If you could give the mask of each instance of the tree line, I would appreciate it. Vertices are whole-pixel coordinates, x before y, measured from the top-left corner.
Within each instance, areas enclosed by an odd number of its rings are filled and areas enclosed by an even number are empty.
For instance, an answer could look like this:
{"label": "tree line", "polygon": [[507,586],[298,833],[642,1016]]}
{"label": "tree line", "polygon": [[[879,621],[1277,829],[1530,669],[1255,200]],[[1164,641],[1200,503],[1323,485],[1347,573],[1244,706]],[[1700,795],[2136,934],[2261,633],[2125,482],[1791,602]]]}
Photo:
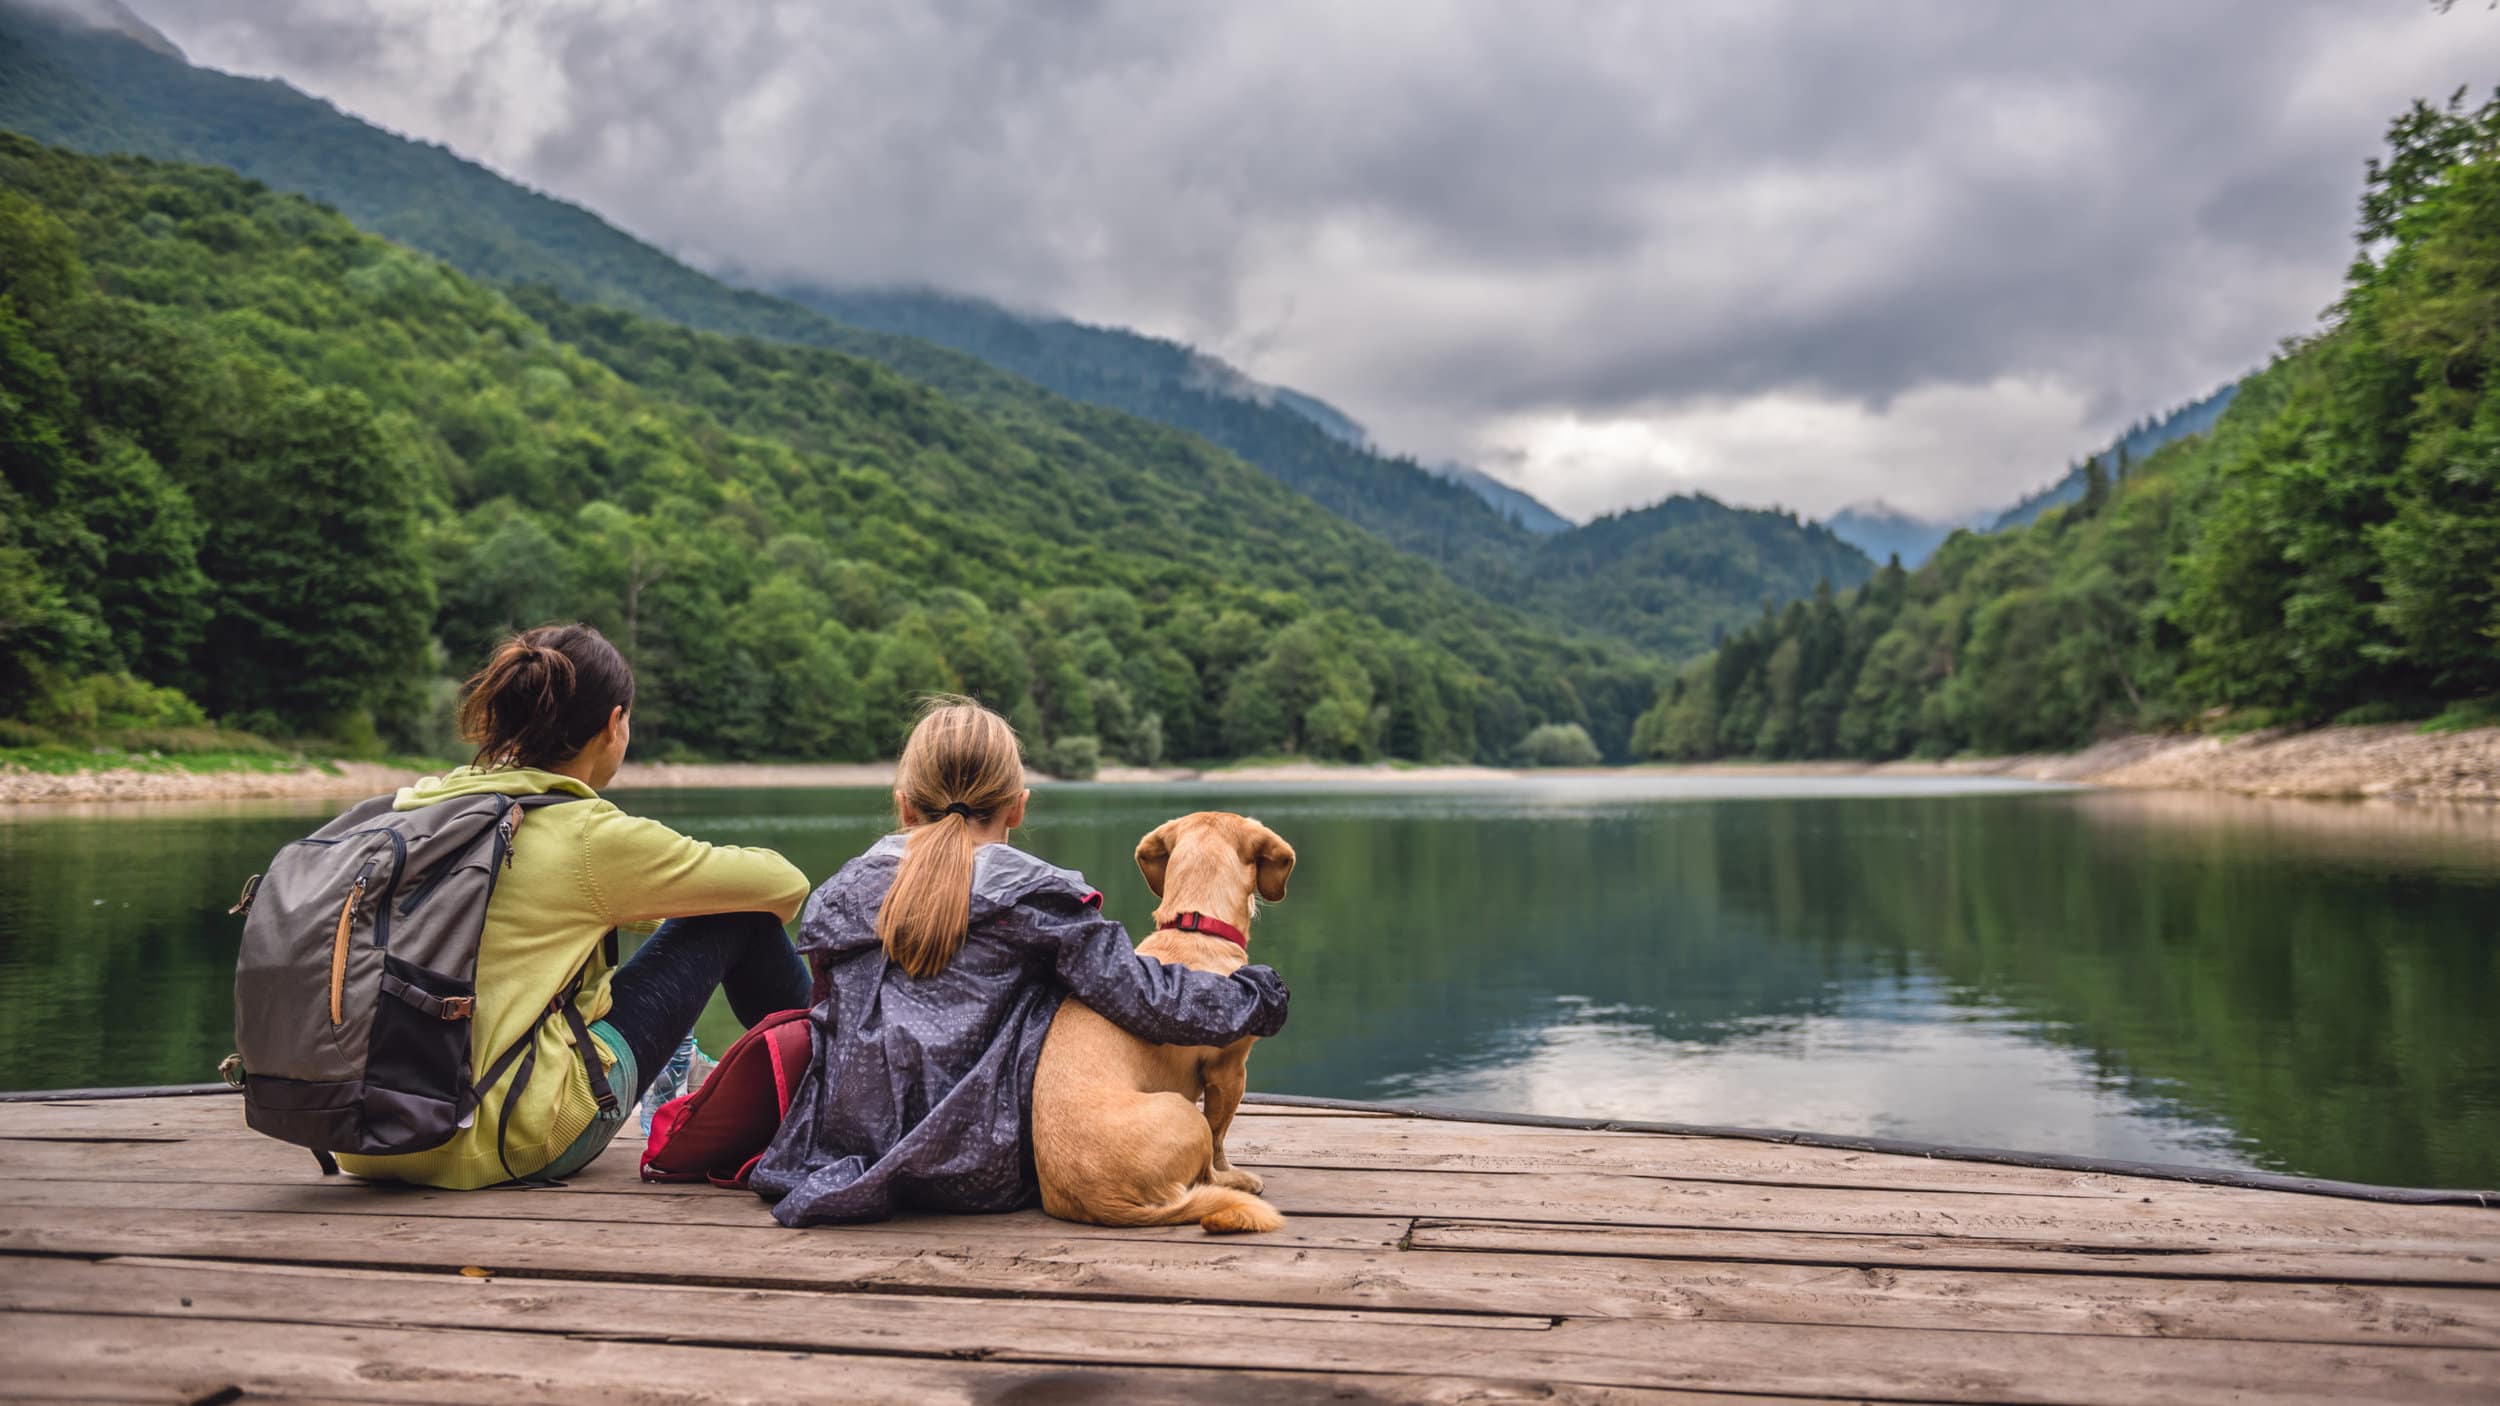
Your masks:
{"label": "tree line", "polygon": [[2208,432],[2167,445],[2142,461],[2094,459],[2079,500],[2009,533],[1955,535],[1915,574],[1893,562],[1847,597],[1826,590],[1761,618],[1679,673],[1637,725],[1633,750],[1649,757],[1889,757],[2074,747],[2109,732],[2190,726],[2218,710],[2238,724],[2390,721],[2500,694],[2500,397],[2492,380],[2500,329],[2500,98],[2470,109],[2459,94],[2444,105],[2418,103],[2390,127],[2390,153],[2369,167],[2355,262],[2327,324],[2247,380]]}
{"label": "tree line", "polygon": [[0,714],[17,738],[217,722],[257,732],[447,752],[451,683],[506,629],[552,618],[590,619],[625,645],[641,679],[637,729],[659,754],[863,759],[891,752],[919,693],[966,690],[1011,713],[1047,761],[1065,766],[1294,752],[1323,758],[1505,759],[1539,725],[1578,725],[1619,752],[1659,673],[1631,648],[1568,634],[1477,597],[1216,450],[1104,410],[967,406],[858,358],[819,348],[694,332],[526,288],[499,292],[354,228],[332,211],[218,170],[73,154],[0,135]]}
{"label": "tree line", "polygon": [[[1601,527],[1540,538],[1466,489],[1407,460],[1374,453],[1340,414],[1288,391],[1248,399],[1225,392],[1191,348],[1126,331],[1018,315],[978,301],[925,292],[794,289],[781,298],[724,284],[615,229],[590,212],[521,187],[449,151],[376,128],[283,85],[193,67],[104,31],[0,5],[0,124],[56,145],[218,165],[333,205],[355,223],[499,288],[522,285],[702,331],[746,335],[849,353],[934,389],[1037,452],[1053,455],[1070,436],[1146,463],[1189,466],[1216,445],[1379,540],[1437,565],[1460,590],[1534,617],[1549,631],[1612,637],[1680,658],[1748,621],[1760,602],[1801,596],[1826,571],[1841,586],[1861,580],[1874,564],[1786,515],[1678,498],[1682,511],[1627,513]],[[1586,723],[1614,756],[1622,755],[1632,716]],[[1529,711],[1568,712],[1568,702],[1522,695]],[[1507,667],[1460,649],[1472,667],[1496,677]]]}

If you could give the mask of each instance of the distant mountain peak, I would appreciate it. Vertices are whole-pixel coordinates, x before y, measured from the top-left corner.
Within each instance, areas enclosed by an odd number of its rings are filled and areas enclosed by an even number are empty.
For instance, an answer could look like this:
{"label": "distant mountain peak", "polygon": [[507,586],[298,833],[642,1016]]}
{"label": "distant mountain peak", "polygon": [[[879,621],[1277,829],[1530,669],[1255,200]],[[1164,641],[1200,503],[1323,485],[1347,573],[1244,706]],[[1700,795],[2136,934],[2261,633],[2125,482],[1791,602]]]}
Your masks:
{"label": "distant mountain peak", "polygon": [[1897,555],[1904,565],[1914,567],[1922,563],[1953,531],[1972,524],[1966,519],[1932,518],[1902,510],[1879,498],[1848,506],[1824,520],[1830,531],[1879,562]]}
{"label": "distant mountain peak", "polygon": [[163,55],[188,63],[187,55],[167,37],[119,0],[0,0],[0,7],[14,8],[58,22],[119,34]]}

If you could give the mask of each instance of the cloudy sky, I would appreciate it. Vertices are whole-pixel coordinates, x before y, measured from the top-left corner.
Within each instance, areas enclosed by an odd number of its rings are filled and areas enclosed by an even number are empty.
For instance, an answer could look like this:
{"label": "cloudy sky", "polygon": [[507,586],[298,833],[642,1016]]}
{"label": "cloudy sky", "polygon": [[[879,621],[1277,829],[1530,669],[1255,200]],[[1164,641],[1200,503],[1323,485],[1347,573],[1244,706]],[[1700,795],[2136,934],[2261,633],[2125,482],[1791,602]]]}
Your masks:
{"label": "cloudy sky", "polygon": [[757,277],[932,285],[1178,338],[1341,405],[1393,450],[1473,461],[1579,517],[1690,489],[1821,514],[1870,497],[1937,514],[2008,502],[2125,425],[2251,369],[2336,296],[2364,162],[2409,100],[2500,80],[2500,16],[2471,0],[2442,16],[2425,0],[1941,0],[1931,3],[1286,0],[1196,5],[1174,0],[740,0],[133,0],[200,64],[285,80],[391,129],[440,142],[708,267]]}

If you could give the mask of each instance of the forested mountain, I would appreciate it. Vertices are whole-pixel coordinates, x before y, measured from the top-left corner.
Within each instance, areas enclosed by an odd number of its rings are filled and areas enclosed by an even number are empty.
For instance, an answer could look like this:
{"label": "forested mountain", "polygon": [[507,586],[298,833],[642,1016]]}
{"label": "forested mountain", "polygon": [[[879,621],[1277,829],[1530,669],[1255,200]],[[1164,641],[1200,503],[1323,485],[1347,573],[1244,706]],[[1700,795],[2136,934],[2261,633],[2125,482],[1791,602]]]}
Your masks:
{"label": "forested mountain", "polygon": [[2095,457],[2076,501],[1999,535],[1955,537],[1916,574],[1889,567],[1847,599],[1825,593],[1771,613],[1686,670],[1641,723],[1635,748],[1650,756],[1878,757],[2072,747],[2104,731],[2182,725],[2218,707],[2244,723],[2398,719],[2500,694],[2500,256],[2500,95],[2479,109],[2417,107],[2391,126],[2391,155],[2370,167],[2352,276],[2326,327],[2241,383],[2208,432],[2114,464]]}
{"label": "forested mountain", "polygon": [[[332,205],[362,227],[437,256],[465,274],[499,284],[541,284],[566,297],[697,327],[832,348],[876,361],[997,420],[1175,461],[1201,452],[1172,426],[1233,451],[1328,509],[1446,567],[1471,590],[1532,608],[1559,595],[1534,581],[1542,549],[1525,513],[1494,508],[1467,486],[1363,446],[1358,425],[1323,403],[1282,388],[1254,387],[1180,345],[1055,319],[1024,319],[988,304],[927,294],[810,294],[823,304],[900,331],[859,326],[697,273],[579,208],[529,191],[443,149],[388,134],[279,83],[202,71],[117,34],[56,23],[0,0],[0,126],[83,151],[121,151],[220,165]],[[1627,588],[1601,611],[1584,610],[1555,623],[1633,617],[1635,600],[1688,601],[1691,581],[1718,581],[1723,592],[1702,601],[1717,616],[1744,615],[1806,574],[1814,549],[1801,541],[1795,561],[1779,558],[1779,514],[1763,514],[1755,550],[1768,554],[1763,578],[1743,581],[1707,566],[1645,588],[1616,571]],[[1706,641],[1706,630],[1681,619],[1635,619],[1635,636]],[[1070,400],[1122,409],[1137,420],[1108,420]]]}
{"label": "forested mountain", "polygon": [[1195,434],[1242,457],[1324,506],[1408,550],[1460,568],[1467,579],[1504,587],[1519,570],[1530,535],[1471,490],[1411,461],[1375,453],[1348,417],[1307,397],[1281,402],[1274,391],[1179,343],[1060,319],[1022,316],[985,301],[924,292],[790,287],[783,296],[844,322],[949,347],[1078,401],[1111,408]]}
{"label": "forested mountain", "polygon": [[1904,513],[1880,501],[1847,507],[1827,520],[1831,530],[1879,561],[1897,554],[1907,567],[1920,566],[1955,531],[1967,527],[1993,533],[2031,523],[2048,509],[2074,502],[2084,495],[2089,465],[2097,461],[2105,473],[2122,474],[2126,465],[2143,460],[2167,443],[2211,429],[2238,388],[2228,384],[2208,396],[2132,425],[2108,447],[2072,466],[2059,480],[2022,498],[2013,507],[1963,520],[1935,519]]}
{"label": "forested mountain", "polygon": [[1314,425],[1332,438],[1361,449],[1371,446],[1367,430],[1347,413],[1308,393],[1259,382],[1219,359],[1184,344],[1121,328],[1093,325],[1045,313],[1017,311],[988,300],[927,288],[830,288],[800,284],[775,289],[780,295],[849,324],[949,346],[1074,398],[1101,404],[1120,387],[1176,386],[1284,411]]}
{"label": "forested mountain", "polygon": [[702,328],[829,346],[867,357],[954,394],[976,385],[993,398],[1017,394],[992,366],[1070,397],[1183,427],[1243,456],[1342,515],[1436,559],[1507,569],[1521,534],[1469,492],[1407,462],[1382,459],[1304,414],[1209,389],[1186,347],[1056,320],[1035,323],[977,301],[919,294],[803,295],[864,322],[720,282],[621,232],[588,211],[525,189],[443,148],[391,135],[276,81],[245,79],[193,67],[113,33],[62,24],[0,0],[0,125],[57,145],[217,164],[334,206],[360,226],[438,256],[469,275],[502,283],[544,283],[567,296]]}
{"label": "forested mountain", "polygon": [[1986,527],[1991,532],[2032,523],[2050,508],[2076,502],[2084,496],[2091,466],[2097,463],[2104,474],[2123,477],[2128,466],[2147,457],[2173,441],[2207,431],[2221,417],[2240,387],[2235,383],[2224,386],[2202,398],[2130,426],[2115,442],[2070,468],[2059,480],[2029,495],[1997,515]]}
{"label": "forested mountain", "polygon": [[1574,531],[1544,538],[1534,559],[1528,603],[1548,613],[1618,634],[1677,658],[1712,646],[1723,632],[1749,624],[1769,605],[1802,597],[1826,582],[1846,588],[1868,578],[1874,567],[1864,554],[1823,528],[1787,514],[1730,508],[1706,496],[1688,494],[1642,509],[1601,517]]}
{"label": "forested mountain", "polygon": [[1881,561],[1897,556],[1906,566],[1919,566],[1950,534],[1964,524],[1907,514],[1879,500],[1847,507],[1830,517],[1825,524],[1834,534],[1865,552],[1870,559]]}
{"label": "forested mountain", "polygon": [[1539,721],[1577,721],[1616,748],[1654,687],[1653,669],[1618,646],[1579,643],[1468,593],[1214,448],[1130,418],[1066,403],[1050,418],[994,415],[825,348],[706,334],[525,289],[516,301],[305,201],[220,170],[73,155],[0,134],[0,390],[9,410],[0,476],[0,717],[58,729],[218,719],[276,731],[442,745],[447,680],[512,623],[578,615],[615,633],[642,675],[637,720],[654,748],[736,756],[867,757],[895,744],[913,693],[960,686],[1012,711],[1048,761],[1295,751],[1318,756],[1502,757]]}

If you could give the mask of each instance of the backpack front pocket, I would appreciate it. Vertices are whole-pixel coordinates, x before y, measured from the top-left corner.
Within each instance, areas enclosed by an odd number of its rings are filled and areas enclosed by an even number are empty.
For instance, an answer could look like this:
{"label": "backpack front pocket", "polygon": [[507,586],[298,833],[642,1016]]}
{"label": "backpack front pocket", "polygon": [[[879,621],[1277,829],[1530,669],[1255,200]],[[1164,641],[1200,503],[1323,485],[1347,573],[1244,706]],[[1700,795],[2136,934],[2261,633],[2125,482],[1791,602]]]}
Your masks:
{"label": "backpack front pocket", "polygon": [[372,1142],[411,1149],[435,1146],[450,1137],[471,1107],[471,1042],[476,997],[470,984],[386,954],[373,1034],[366,1063],[366,1133]]}

